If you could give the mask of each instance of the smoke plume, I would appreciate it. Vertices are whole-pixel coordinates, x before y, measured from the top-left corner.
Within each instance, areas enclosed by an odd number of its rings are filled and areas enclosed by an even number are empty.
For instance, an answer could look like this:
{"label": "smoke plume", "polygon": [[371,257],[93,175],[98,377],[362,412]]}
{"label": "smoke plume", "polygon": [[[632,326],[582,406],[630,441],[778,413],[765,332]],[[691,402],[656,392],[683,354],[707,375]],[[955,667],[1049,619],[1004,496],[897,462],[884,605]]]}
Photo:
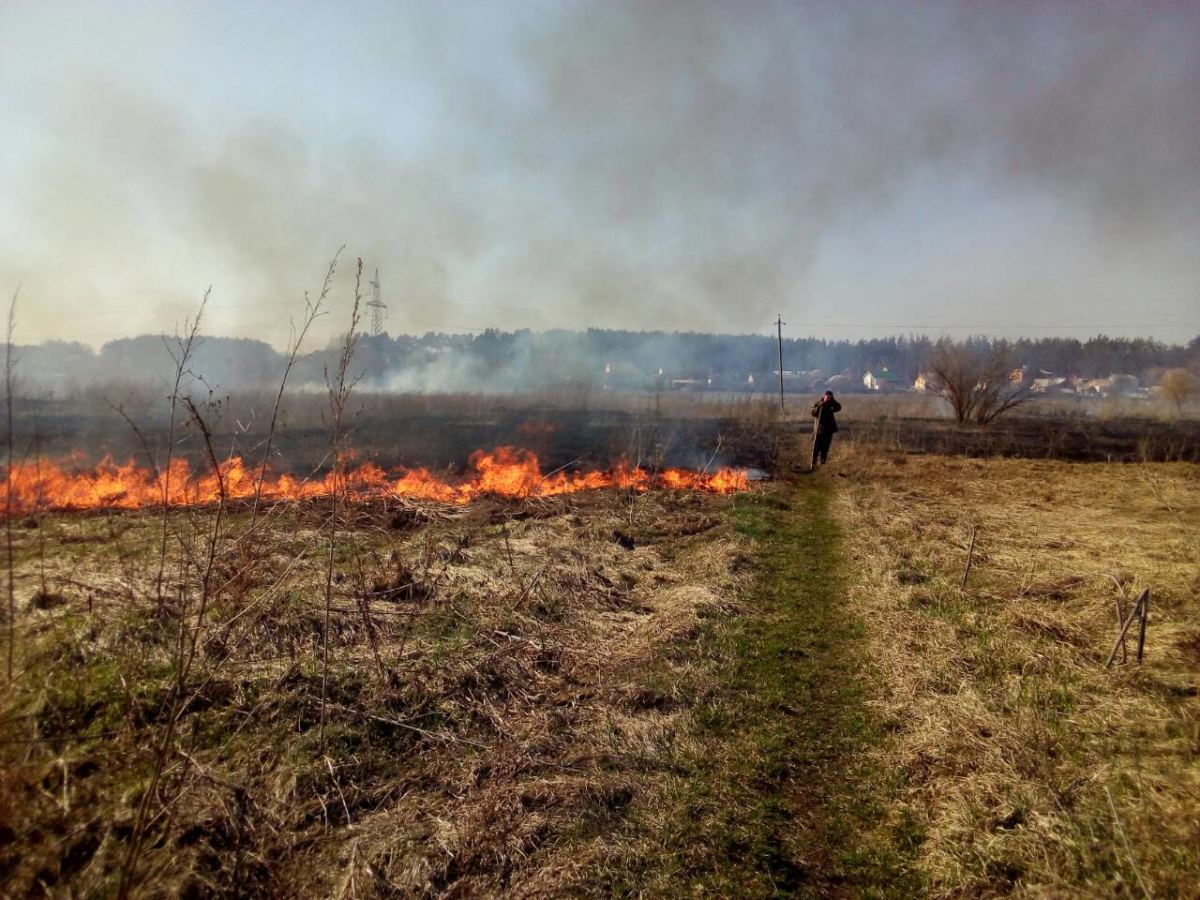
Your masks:
{"label": "smoke plume", "polygon": [[[850,334],[949,329],[1018,333],[1104,331],[1182,340],[1195,333],[1195,290],[1200,271],[1200,7],[1190,3],[835,3],[607,2],[411,5],[283,13],[216,5],[196,13],[99,14],[84,7],[9,8],[0,14],[0,110],[13,125],[0,158],[0,285],[24,281],[23,338],[90,342],[174,327],[213,283],[210,331],[285,343],[287,322],[337,246],[381,270],[391,333],[496,327],[605,327],[764,332],[778,310],[803,333]],[[345,327],[350,266],[343,265],[321,340]]]}

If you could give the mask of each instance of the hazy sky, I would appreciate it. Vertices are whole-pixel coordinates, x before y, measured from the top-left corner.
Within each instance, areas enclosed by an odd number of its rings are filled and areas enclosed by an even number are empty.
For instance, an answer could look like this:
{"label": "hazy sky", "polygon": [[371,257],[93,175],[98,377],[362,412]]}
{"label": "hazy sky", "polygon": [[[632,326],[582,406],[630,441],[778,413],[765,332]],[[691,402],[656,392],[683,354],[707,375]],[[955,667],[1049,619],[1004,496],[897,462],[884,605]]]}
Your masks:
{"label": "hazy sky", "polygon": [[321,339],[344,327],[352,257],[381,270],[390,331],[571,327],[767,331],[781,311],[790,334],[857,337],[891,333],[1138,335],[1183,342],[1200,333],[1200,3],[1100,2],[643,2],[202,3],[2,2],[0,16],[0,293],[22,284],[19,341],[65,338],[96,344],[120,335],[173,329],[211,283],[210,333],[257,337],[281,346],[305,290],[316,288],[332,251],[348,245]]}

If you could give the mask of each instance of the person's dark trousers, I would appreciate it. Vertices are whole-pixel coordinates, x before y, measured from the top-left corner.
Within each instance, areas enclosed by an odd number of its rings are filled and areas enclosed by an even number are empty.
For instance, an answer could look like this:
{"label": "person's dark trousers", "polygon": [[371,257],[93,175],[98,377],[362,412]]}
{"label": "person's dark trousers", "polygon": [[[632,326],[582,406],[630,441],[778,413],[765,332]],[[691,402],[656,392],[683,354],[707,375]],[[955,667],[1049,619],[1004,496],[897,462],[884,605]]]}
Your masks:
{"label": "person's dark trousers", "polygon": [[812,456],[811,468],[815,468],[818,461],[824,465],[827,461],[833,435],[832,433],[819,433],[815,435]]}

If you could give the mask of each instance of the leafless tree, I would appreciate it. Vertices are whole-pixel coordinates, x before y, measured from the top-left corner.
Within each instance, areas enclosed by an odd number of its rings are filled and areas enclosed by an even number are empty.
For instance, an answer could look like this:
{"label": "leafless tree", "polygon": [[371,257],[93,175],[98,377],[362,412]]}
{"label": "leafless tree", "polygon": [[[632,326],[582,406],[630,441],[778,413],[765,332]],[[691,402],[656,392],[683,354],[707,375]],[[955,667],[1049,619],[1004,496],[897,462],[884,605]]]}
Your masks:
{"label": "leafless tree", "polygon": [[1002,414],[1033,399],[1034,395],[1017,367],[1012,349],[1004,341],[981,346],[970,343],[958,344],[948,339],[942,339],[935,346],[928,364],[932,387],[950,406],[958,423],[973,421],[982,425],[987,424]]}

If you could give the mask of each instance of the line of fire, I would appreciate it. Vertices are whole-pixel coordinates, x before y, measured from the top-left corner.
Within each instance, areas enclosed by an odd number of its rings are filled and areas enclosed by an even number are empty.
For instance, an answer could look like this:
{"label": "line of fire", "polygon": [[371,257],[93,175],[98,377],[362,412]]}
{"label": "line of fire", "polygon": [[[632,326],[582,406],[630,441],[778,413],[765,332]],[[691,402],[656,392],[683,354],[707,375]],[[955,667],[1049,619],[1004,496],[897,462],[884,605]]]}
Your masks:
{"label": "line of fire", "polygon": [[273,501],[294,501],[331,496],[335,493],[361,502],[391,497],[461,506],[482,497],[523,500],[615,487],[640,492],[657,488],[727,494],[749,488],[748,470],[721,466],[705,472],[672,467],[653,471],[621,461],[607,470],[561,470],[544,473],[535,452],[508,446],[471,454],[466,471],[457,477],[423,468],[385,469],[370,461],[341,470],[306,476],[274,473],[233,456],[208,472],[196,472],[185,458],[175,458],[164,472],[132,462],[118,463],[108,458],[91,467],[44,459],[13,465],[11,485],[13,513],[49,510],[137,509],[158,506],[190,506],[256,498]]}

